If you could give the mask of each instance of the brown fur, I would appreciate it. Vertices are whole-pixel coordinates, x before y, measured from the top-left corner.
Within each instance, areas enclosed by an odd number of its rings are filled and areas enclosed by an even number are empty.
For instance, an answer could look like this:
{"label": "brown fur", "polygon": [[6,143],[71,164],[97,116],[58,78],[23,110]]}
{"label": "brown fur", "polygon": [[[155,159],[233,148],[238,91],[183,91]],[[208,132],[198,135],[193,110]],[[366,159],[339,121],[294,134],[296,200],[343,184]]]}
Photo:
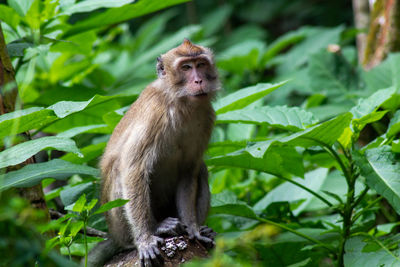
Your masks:
{"label": "brown fur", "polygon": [[[202,157],[210,137],[215,117],[210,101],[219,85],[211,51],[203,47],[194,45],[186,39],[183,44],[163,55],[158,60],[157,67],[160,77],[147,87],[125,115],[115,129],[107,145],[101,164],[103,179],[101,195],[101,202],[105,203],[118,198],[126,198],[130,200],[124,207],[113,209],[105,214],[112,239],[121,247],[128,247],[135,244],[141,255],[146,255],[146,251],[157,252],[156,244],[158,240],[154,235],[158,224],[168,217],[176,217],[188,227],[188,234],[204,241],[208,240],[199,233],[199,227],[205,220],[208,209],[210,195],[207,180],[207,170],[203,162]],[[206,57],[208,65],[200,75],[214,77],[204,82],[203,95],[198,97],[185,78],[181,86],[177,86],[177,81],[182,80],[183,74],[171,65],[182,57],[194,60],[205,60],[198,56]],[[146,256],[141,256],[143,260],[149,262]]]}

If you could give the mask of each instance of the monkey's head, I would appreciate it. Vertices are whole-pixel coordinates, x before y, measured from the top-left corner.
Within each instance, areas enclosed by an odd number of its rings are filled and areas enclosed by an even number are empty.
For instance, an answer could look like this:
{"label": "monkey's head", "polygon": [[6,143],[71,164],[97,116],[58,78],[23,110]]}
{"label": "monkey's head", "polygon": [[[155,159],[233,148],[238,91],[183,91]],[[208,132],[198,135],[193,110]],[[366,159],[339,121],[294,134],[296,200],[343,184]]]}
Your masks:
{"label": "monkey's head", "polygon": [[214,96],[215,92],[219,89],[220,86],[216,69],[212,52],[208,48],[192,44],[188,39],[184,39],[183,43],[179,46],[171,50],[157,58],[157,69],[158,77],[167,83],[169,88],[171,88],[178,97],[188,97],[192,99],[208,99]]}

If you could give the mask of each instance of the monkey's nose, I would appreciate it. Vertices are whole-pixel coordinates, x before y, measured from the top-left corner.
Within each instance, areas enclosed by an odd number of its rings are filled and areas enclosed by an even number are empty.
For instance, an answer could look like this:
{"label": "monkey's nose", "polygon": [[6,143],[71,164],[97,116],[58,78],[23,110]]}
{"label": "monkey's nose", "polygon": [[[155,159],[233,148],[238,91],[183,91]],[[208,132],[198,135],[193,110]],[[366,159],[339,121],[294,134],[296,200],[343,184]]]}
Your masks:
{"label": "monkey's nose", "polygon": [[197,84],[201,84],[202,82],[202,80],[200,78],[199,80],[195,80],[196,85]]}

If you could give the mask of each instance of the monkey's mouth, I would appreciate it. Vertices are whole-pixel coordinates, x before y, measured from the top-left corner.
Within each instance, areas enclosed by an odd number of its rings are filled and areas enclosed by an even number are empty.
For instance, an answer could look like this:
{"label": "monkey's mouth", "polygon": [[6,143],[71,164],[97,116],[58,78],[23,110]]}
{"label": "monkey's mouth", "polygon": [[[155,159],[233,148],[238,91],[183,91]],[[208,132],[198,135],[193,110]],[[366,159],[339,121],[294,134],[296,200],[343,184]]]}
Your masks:
{"label": "monkey's mouth", "polygon": [[203,92],[198,94],[194,95],[197,97],[204,97],[208,95],[207,93]]}

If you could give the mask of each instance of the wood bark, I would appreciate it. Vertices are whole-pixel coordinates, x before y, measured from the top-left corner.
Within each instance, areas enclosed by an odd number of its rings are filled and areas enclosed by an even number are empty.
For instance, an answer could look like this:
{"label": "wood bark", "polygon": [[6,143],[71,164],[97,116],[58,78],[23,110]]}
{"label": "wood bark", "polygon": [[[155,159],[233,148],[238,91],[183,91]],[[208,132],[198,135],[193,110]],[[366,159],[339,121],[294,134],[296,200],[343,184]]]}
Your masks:
{"label": "wood bark", "polygon": [[354,23],[356,28],[361,31],[361,32],[357,34],[357,39],[356,39],[358,54],[358,60],[360,64],[363,62],[363,59],[365,51],[367,36],[367,31],[369,23],[369,1],[367,0],[352,0],[353,5]]}
{"label": "wood bark", "polygon": [[[10,59],[8,53],[2,29],[0,22],[0,115],[10,112],[15,111],[17,100],[18,102],[18,90],[17,85],[15,81],[15,72]],[[20,195],[25,198],[30,202],[33,207],[41,209],[45,211],[48,216],[48,219],[50,219],[41,184],[40,184],[30,188],[25,188],[19,189]],[[28,164],[36,163],[33,157],[20,164],[7,169],[6,171],[14,170],[19,169]],[[24,135],[29,141],[30,137],[29,133],[24,133]],[[0,147],[0,150],[4,149]]]}
{"label": "wood bark", "polygon": [[374,67],[384,60],[389,52],[395,52],[400,51],[400,0],[376,0],[372,8],[369,30],[367,38],[367,42],[364,55],[363,65],[365,69],[370,69]]}

